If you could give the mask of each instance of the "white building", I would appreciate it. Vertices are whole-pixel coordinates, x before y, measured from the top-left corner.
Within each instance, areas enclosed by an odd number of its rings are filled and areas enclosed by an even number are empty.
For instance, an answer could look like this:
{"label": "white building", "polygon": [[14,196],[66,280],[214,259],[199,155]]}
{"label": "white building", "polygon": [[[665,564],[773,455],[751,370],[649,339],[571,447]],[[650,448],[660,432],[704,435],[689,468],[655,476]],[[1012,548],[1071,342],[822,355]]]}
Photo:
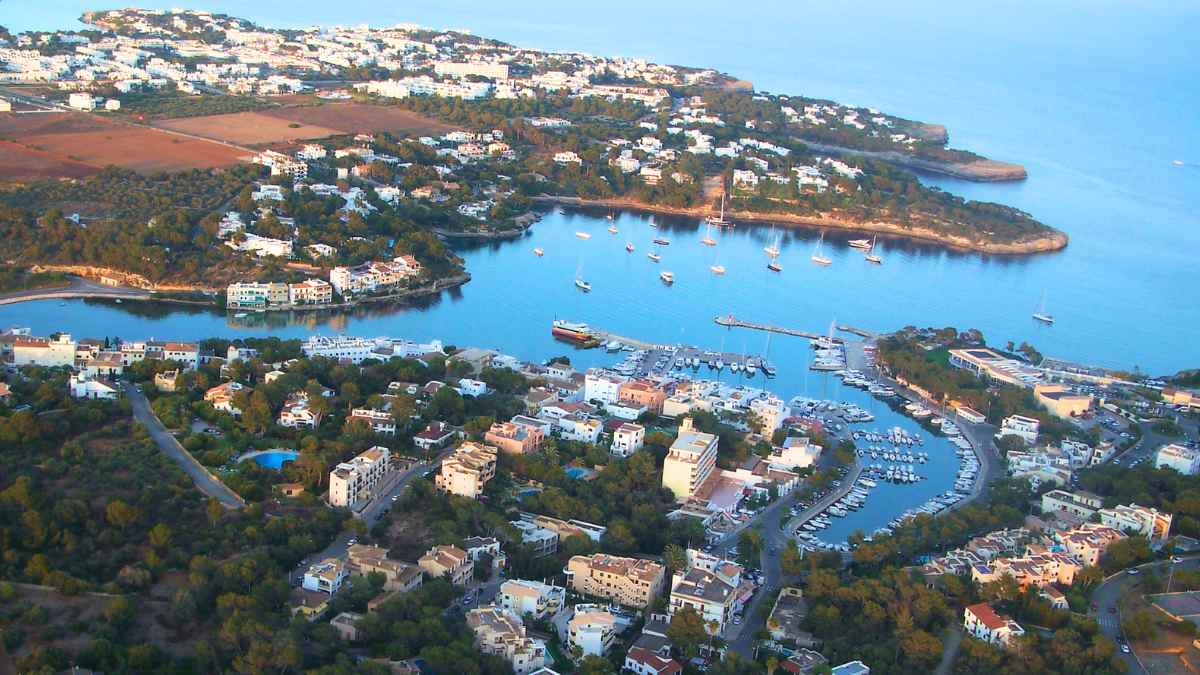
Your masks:
{"label": "white building", "polygon": [[790,414],[790,410],[784,404],[782,400],[772,394],[765,397],[753,399],[750,405],[750,411],[759,421],[758,431],[763,437],[770,439],[774,432],[780,428],[784,419]]}
{"label": "white building", "polygon": [[710,635],[720,635],[731,622],[737,597],[737,585],[710,571],[697,567],[693,567],[684,572],[675,574],[672,581],[669,609],[670,616],[685,608],[691,608],[700,615]]}
{"label": "white building", "polygon": [[396,432],[396,423],[394,417],[390,412],[365,408],[356,408],[351,411],[351,415],[348,418],[348,423],[360,420],[365,422],[374,434],[388,435],[394,435]]}
{"label": "white building", "polygon": [[622,457],[627,457],[641,449],[644,444],[645,428],[637,423],[624,422],[614,431],[611,449],[612,454]]}
{"label": "white building", "polygon": [[388,473],[390,466],[390,453],[388,447],[374,446],[347,462],[340,463],[329,475],[329,500],[331,505],[337,507],[352,507],[360,501],[371,496],[374,490]]}
{"label": "white building", "polygon": [[584,399],[588,402],[597,401],[603,404],[614,404],[618,402],[620,394],[620,388],[628,379],[605,370],[592,368],[587,371],[585,377]]}
{"label": "white building", "polygon": [[104,380],[92,378],[83,373],[77,373],[71,377],[69,383],[71,396],[75,398],[86,399],[113,400],[118,398],[118,390],[114,384]]}
{"label": "white building", "polygon": [[1036,445],[1039,428],[1039,420],[1019,415],[1012,415],[1003,420],[997,437],[1002,438],[1006,436],[1015,436],[1020,438],[1027,444],[1031,446]]}
{"label": "white building", "polygon": [[1155,468],[1169,468],[1185,475],[1196,475],[1200,470],[1200,453],[1180,444],[1171,444],[1160,447],[1155,456]]}
{"label": "white building", "polygon": [[1098,512],[1102,524],[1122,532],[1131,532],[1147,538],[1152,542],[1165,541],[1169,535],[1173,519],[1171,514],[1163,513],[1153,508],[1133,504],[1129,505],[1119,505],[1111,509],[1102,509]]}
{"label": "white building", "polygon": [[965,607],[963,625],[966,632],[973,637],[995,645],[1008,646],[1012,644],[1013,639],[1025,635],[1022,627],[1014,621],[997,613],[985,602]]}
{"label": "white building", "polygon": [[671,490],[678,502],[685,501],[694,495],[714,471],[716,464],[718,440],[717,436],[695,430],[691,418],[684,418],[679,429],[679,434],[673,443],[664,462],[662,485]]}
{"label": "white building", "polygon": [[527,637],[524,625],[518,617],[497,606],[474,609],[467,613],[466,620],[475,635],[475,643],[483,654],[500,656],[507,661],[517,675],[527,675],[544,667],[547,662],[546,645],[540,640]]}
{"label": "white building", "polygon": [[475,397],[484,396],[487,392],[487,384],[481,381],[468,378],[463,378],[459,380],[457,389],[461,395]]}
{"label": "white building", "polygon": [[338,592],[348,576],[347,567],[344,561],[336,558],[330,558],[321,562],[311,565],[305,573],[302,585],[305,590],[326,593],[332,595]]}
{"label": "white building", "polygon": [[771,467],[786,470],[792,470],[796,468],[805,468],[814,464],[820,457],[822,450],[821,446],[811,443],[807,437],[790,437],[785,439],[782,447],[774,447],[767,459]]}
{"label": "white building", "polygon": [[482,494],[486,483],[494,477],[497,463],[497,450],[490,446],[468,441],[464,443],[449,457],[442,462],[439,473],[435,478],[435,485],[439,489],[459,496],[476,499]]}
{"label": "white building", "polygon": [[499,606],[519,617],[530,616],[534,621],[555,615],[565,604],[565,588],[536,581],[522,580],[507,580],[501,586],[495,601]]}
{"label": "white building", "polygon": [[568,623],[568,645],[573,649],[577,649],[581,656],[603,656],[612,645],[616,635],[616,621],[614,616],[599,605],[582,604],[574,606],[574,615]]}
{"label": "white building", "polygon": [[93,111],[96,106],[96,100],[90,93],[84,92],[74,92],[69,95],[68,102],[69,107],[79,110],[88,111]]}

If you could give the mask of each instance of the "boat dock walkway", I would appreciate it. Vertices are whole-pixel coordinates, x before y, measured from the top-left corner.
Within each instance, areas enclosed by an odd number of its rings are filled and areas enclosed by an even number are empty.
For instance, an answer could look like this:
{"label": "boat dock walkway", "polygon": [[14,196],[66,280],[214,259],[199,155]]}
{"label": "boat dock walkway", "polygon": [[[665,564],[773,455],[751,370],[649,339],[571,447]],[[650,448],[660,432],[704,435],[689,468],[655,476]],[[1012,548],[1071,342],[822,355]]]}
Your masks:
{"label": "boat dock walkway", "polygon": [[[737,318],[731,313],[726,315],[719,315],[714,318],[715,323],[721,326],[743,328],[768,332],[815,340],[827,337],[818,333],[768,324],[747,321]],[[845,325],[837,325],[836,330],[867,338],[874,338],[875,334],[867,330]],[[842,338],[834,336],[831,339],[835,342],[841,342]]]}
{"label": "boat dock walkway", "polygon": [[614,341],[640,349],[646,350],[659,349],[664,346],[624,336],[598,329],[593,329],[592,333],[596,339],[601,342],[601,348],[606,343]]}

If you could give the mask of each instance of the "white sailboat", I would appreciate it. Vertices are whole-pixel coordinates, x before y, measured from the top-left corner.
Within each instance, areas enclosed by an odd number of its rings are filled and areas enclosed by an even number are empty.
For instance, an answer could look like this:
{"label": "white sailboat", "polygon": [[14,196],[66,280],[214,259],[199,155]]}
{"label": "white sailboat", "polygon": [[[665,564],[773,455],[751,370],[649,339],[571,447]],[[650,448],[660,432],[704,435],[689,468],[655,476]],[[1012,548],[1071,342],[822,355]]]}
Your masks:
{"label": "white sailboat", "polygon": [[832,261],[827,257],[823,256],[821,253],[821,245],[822,247],[824,233],[822,231],[814,252],[811,257],[812,262],[818,265],[825,266],[831,265]]}
{"label": "white sailboat", "polygon": [[1034,319],[1045,324],[1049,325],[1054,323],[1054,317],[1046,312],[1045,305],[1045,293],[1043,293],[1041,303],[1037,312],[1032,315]]}
{"label": "white sailboat", "polygon": [[723,185],[719,216],[714,217],[710,215],[705,219],[707,223],[721,227],[729,224],[724,215],[725,201],[725,191]]}
{"label": "white sailboat", "polygon": [[726,271],[725,267],[719,263],[719,251],[714,259],[714,263],[710,267],[710,271],[717,275],[724,275]]}
{"label": "white sailboat", "polygon": [[866,249],[865,258],[868,262],[876,264],[882,264],[882,258],[874,252],[877,235],[873,236],[869,247]]}
{"label": "white sailboat", "polygon": [[780,238],[776,233],[776,229],[773,225],[771,233],[771,241],[769,245],[763,249],[768,256],[774,257],[778,257],[780,254],[779,244],[780,246]]}
{"label": "white sailboat", "polygon": [[716,240],[712,237],[711,232],[711,224],[708,224],[705,236],[701,239],[701,243],[708,246],[716,246]]}
{"label": "white sailboat", "polygon": [[577,268],[574,283],[577,288],[584,292],[590,292],[592,288],[591,284],[582,278],[582,270],[583,264],[581,260]]}

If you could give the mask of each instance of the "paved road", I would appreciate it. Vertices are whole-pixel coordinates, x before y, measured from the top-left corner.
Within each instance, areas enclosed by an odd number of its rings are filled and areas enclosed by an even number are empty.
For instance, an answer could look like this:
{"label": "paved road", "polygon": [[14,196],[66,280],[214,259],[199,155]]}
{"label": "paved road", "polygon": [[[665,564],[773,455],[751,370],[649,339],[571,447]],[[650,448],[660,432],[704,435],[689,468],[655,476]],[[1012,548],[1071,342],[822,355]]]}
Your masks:
{"label": "paved road", "polygon": [[59,287],[27,290],[0,294],[0,305],[12,304],[29,301],[62,298],[98,297],[111,298],[144,299],[152,296],[149,292],[141,289],[122,287],[107,286],[77,277],[72,277],[68,285]]}
{"label": "paved road", "polygon": [[[1107,578],[1093,591],[1091,600],[1096,609],[1088,612],[1096,618],[1103,634],[1118,644],[1126,643],[1121,626],[1121,617],[1118,602],[1119,598],[1132,588],[1144,573],[1154,570],[1165,581],[1173,564],[1169,561],[1160,561],[1136,566],[1140,574],[1132,575],[1123,570]],[[1135,652],[1120,655],[1126,663],[1130,673],[1149,673]],[[1195,569],[1200,566],[1200,555],[1186,556],[1175,569]]]}
{"label": "paved road", "polygon": [[121,384],[131,404],[134,417],[147,428],[149,434],[161,451],[177,463],[188,475],[200,490],[210,497],[216,499],[227,508],[239,509],[245,506],[245,501],[206,469],[180,445],[173,435],[167,430],[154,414],[145,395],[130,383],[126,382]]}

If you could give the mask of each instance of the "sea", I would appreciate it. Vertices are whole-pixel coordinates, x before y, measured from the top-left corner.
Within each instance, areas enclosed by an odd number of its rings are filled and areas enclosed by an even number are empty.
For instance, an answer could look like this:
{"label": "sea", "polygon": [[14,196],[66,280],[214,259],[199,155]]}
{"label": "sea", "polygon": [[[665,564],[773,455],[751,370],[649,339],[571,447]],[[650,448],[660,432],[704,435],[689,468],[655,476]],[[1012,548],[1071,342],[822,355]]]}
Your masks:
{"label": "sea", "polygon": [[[979,328],[993,344],[1029,342],[1048,357],[1161,375],[1200,365],[1200,306],[1195,289],[1200,231],[1200,42],[1194,39],[1200,4],[1187,1],[1066,0],[1054,3],[1013,0],[997,3],[765,2],[742,8],[715,2],[502,3],[413,1],[386,5],[365,0],[330,3],[235,0],[187,5],[283,27],[412,23],[443,29],[464,29],[522,46],[642,58],[657,62],[718,68],[770,92],[826,98],[947,126],[952,146],[1027,167],[1029,179],[1015,183],[982,184],[926,175],[925,183],[964,197],[1012,205],[1069,234],[1071,244],[1062,251],[1031,256],[985,256],[881,237],[882,266],[871,265],[845,243],[856,234],[746,224],[714,234],[715,248],[699,243],[707,229],[695,219],[584,209],[550,209],[526,236],[514,241],[459,246],[473,281],[412,308],[365,308],[346,313],[237,318],[192,309],[77,301],[0,306],[0,324],[81,335],[195,339],[211,336],[346,334],[394,336],[497,348],[527,360],[569,354],[577,365],[602,365],[614,359],[602,351],[578,351],[549,337],[554,318],[581,321],[637,339],[767,355],[780,372],[767,386],[787,398],[799,394],[875,405],[878,428],[916,424],[828,376],[809,372],[810,349],[804,340],[716,326],[718,314],[823,333],[835,322],[881,333],[910,325]],[[915,486],[886,486],[892,493],[847,518],[868,531],[951,486],[956,462],[947,445],[938,474]],[[13,31],[75,27],[82,11],[107,7],[73,0],[0,2],[0,23]],[[763,250],[777,236],[782,238],[781,273],[768,271]],[[646,258],[656,235],[670,239],[657,264]],[[820,268],[809,261],[818,246],[834,263]],[[1030,317],[1043,306],[1056,320],[1048,327]],[[592,293],[582,293],[572,284],[577,275],[592,283]],[[662,284],[657,273],[665,268],[676,275],[672,287]],[[181,3],[146,0],[140,6],[167,8]],[[716,263],[727,268],[723,277],[709,271]]]}

